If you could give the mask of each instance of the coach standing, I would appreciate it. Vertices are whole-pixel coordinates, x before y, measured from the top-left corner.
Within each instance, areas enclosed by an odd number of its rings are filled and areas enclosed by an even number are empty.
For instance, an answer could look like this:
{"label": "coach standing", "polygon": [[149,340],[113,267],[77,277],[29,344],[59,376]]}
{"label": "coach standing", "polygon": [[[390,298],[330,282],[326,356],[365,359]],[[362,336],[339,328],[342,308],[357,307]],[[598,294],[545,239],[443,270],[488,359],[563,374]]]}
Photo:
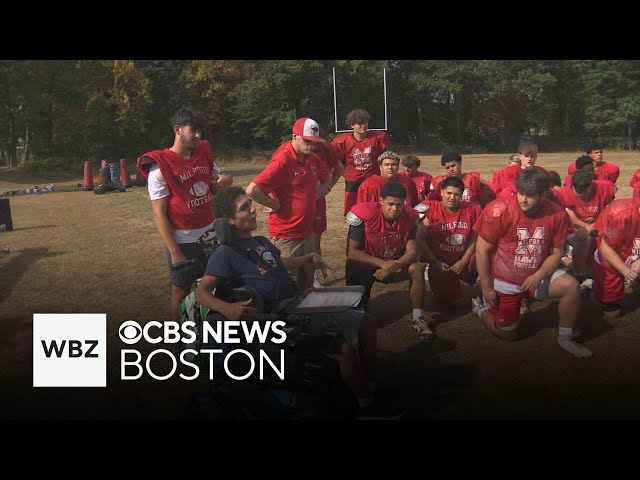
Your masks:
{"label": "coach standing", "polygon": [[[330,175],[326,165],[313,151],[317,142],[326,142],[320,135],[320,130],[316,121],[306,116],[297,120],[293,126],[292,139],[282,144],[277,148],[265,169],[253,179],[245,191],[255,201],[269,208],[269,234],[274,245],[281,251],[282,255],[294,257],[308,254],[314,252],[314,228],[316,200],[326,195],[329,191]],[[298,288],[303,290],[312,286],[314,264],[305,265],[289,272],[297,282]]]}

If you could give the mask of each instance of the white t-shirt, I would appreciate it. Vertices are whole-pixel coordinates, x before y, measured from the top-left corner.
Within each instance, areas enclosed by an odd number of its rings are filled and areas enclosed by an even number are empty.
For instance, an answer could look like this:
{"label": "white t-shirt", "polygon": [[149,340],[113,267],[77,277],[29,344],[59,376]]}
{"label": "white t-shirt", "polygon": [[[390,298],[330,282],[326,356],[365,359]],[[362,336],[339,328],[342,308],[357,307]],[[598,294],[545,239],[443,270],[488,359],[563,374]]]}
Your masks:
{"label": "white t-shirt", "polygon": [[[154,163],[149,170],[148,179],[148,189],[150,200],[158,200],[169,196],[169,189],[158,165]],[[173,230],[174,238],[178,244],[187,243],[194,243],[207,231],[213,228],[213,223],[201,228],[188,230],[176,229]],[[219,169],[214,163],[214,172]]]}

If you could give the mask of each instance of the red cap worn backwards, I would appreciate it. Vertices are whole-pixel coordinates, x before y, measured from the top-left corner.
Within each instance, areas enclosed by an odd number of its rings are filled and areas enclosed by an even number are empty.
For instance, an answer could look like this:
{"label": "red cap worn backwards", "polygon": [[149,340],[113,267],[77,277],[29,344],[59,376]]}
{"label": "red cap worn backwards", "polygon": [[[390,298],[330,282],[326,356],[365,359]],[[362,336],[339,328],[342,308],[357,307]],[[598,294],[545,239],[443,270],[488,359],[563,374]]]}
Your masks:
{"label": "red cap worn backwards", "polygon": [[301,137],[305,140],[316,142],[325,142],[327,141],[320,136],[320,129],[318,123],[314,120],[308,117],[304,117],[297,119],[293,126],[293,134]]}

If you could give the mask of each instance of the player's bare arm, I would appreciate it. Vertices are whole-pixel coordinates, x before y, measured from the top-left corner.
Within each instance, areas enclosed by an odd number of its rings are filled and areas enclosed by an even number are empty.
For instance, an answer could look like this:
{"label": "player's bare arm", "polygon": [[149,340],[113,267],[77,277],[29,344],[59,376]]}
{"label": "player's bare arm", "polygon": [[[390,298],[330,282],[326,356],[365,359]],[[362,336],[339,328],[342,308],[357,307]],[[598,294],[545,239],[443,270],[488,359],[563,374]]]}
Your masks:
{"label": "player's bare arm", "polygon": [[491,306],[496,307],[497,305],[497,294],[493,287],[493,279],[491,275],[490,262],[490,255],[495,246],[482,238],[482,236],[477,237],[475,253],[476,253],[476,264],[480,281],[482,293],[484,298]]}

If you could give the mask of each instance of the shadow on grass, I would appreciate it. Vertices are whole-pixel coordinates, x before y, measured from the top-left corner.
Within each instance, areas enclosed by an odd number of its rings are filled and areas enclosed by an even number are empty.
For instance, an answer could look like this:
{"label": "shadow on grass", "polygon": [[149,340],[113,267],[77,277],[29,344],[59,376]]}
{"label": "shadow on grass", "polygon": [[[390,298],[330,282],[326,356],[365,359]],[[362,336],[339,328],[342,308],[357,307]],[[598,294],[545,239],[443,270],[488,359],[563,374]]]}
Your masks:
{"label": "shadow on grass", "polygon": [[371,297],[368,305],[368,309],[376,318],[378,327],[380,328],[393,323],[408,314],[411,314],[412,308],[408,290],[404,291],[391,291],[382,293]]}
{"label": "shadow on grass", "polygon": [[[585,300],[581,300],[579,307],[579,311],[575,326],[576,340],[581,343],[600,336],[610,330],[610,326],[603,322],[602,313],[599,307],[591,301]],[[545,305],[541,308],[531,312],[523,317],[519,329],[519,338],[522,339],[534,336],[539,331],[543,329],[553,329],[557,330],[559,327],[558,304],[557,300],[545,300]]]}
{"label": "shadow on grass", "polygon": [[44,247],[26,249],[21,252],[14,258],[1,266],[0,271],[0,302],[5,301],[11,293],[13,288],[20,280],[34,262],[43,258],[57,256],[59,253],[49,253],[49,249]]}
{"label": "shadow on grass", "polygon": [[254,176],[261,172],[264,168],[264,166],[258,166],[250,168],[240,168],[236,169],[228,168],[224,168],[223,173],[231,175],[235,177],[245,176],[252,175]]}
{"label": "shadow on grass", "polygon": [[52,225],[46,224],[48,225],[40,225],[28,227],[23,227],[15,228],[14,227],[12,231],[19,231],[26,230],[39,229],[54,228],[58,226],[56,225]]}
{"label": "shadow on grass", "polygon": [[456,341],[439,339],[428,343],[423,342],[417,343],[401,352],[381,352],[379,359],[379,385],[383,388],[397,392],[405,398],[408,409],[407,419],[422,419],[445,418],[449,416],[446,412],[450,410],[453,405],[460,405],[465,403],[467,394],[477,375],[478,367],[467,363],[448,365],[443,364],[440,360],[440,354],[455,349]]}
{"label": "shadow on grass", "polygon": [[[42,258],[57,255],[48,253],[48,248],[31,248],[23,251],[0,268],[0,304],[8,298],[12,291],[13,287],[19,282],[21,278],[29,269],[33,263]],[[1,319],[0,324],[0,350],[15,346],[15,341],[17,334],[22,330],[26,330],[30,326],[24,322],[24,318],[12,318]]]}

